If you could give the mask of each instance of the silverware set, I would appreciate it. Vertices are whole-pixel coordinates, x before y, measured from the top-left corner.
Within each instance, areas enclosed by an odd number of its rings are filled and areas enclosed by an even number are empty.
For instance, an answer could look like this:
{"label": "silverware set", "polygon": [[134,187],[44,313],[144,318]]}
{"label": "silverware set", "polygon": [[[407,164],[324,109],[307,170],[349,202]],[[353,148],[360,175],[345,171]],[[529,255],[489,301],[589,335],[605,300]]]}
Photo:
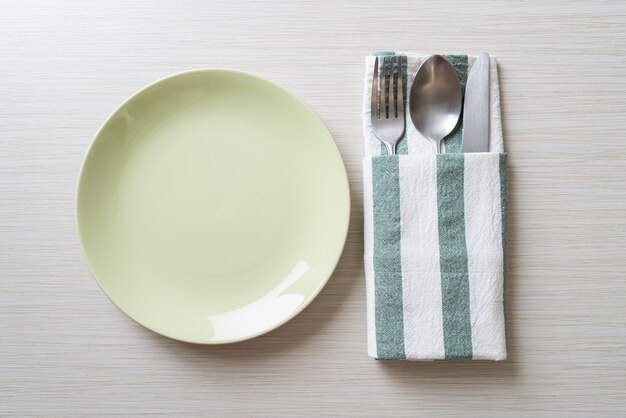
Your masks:
{"label": "silverware set", "polygon": [[[434,143],[436,153],[441,153],[441,141],[454,130],[463,110],[463,152],[488,152],[489,142],[489,54],[482,53],[471,68],[466,85],[465,100],[463,101],[460,81],[452,65],[442,55],[432,55],[421,64],[414,78],[409,95],[409,114],[414,127],[425,137]],[[376,58],[372,82],[371,105],[371,119],[374,135],[386,146],[389,155],[395,155],[396,145],[405,132],[405,117],[403,83],[403,68],[400,56],[382,56]]]}

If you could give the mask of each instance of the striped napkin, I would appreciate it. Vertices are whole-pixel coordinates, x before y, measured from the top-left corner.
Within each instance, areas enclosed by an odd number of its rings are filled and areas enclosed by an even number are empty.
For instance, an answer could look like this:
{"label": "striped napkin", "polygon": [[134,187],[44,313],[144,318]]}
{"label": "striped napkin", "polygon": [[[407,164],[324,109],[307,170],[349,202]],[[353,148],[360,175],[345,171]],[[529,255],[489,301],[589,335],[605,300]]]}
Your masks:
{"label": "striped napkin", "polygon": [[[506,360],[504,297],[506,222],[506,158],[503,147],[497,67],[496,59],[491,58],[490,88],[491,94],[490,149],[488,153],[462,153],[462,120],[445,141],[442,154],[436,155],[431,142],[415,131],[407,111],[406,131],[397,148],[398,156],[387,156],[385,148],[372,133],[370,111],[371,84],[375,55],[366,58],[363,118],[366,154],[363,163],[365,223],[365,262],[367,297],[368,353],[372,358],[400,360],[471,359]],[[447,55],[447,59],[452,63],[464,89],[468,72],[477,57],[462,55]],[[429,55],[398,53],[406,64],[408,90],[419,65]]]}

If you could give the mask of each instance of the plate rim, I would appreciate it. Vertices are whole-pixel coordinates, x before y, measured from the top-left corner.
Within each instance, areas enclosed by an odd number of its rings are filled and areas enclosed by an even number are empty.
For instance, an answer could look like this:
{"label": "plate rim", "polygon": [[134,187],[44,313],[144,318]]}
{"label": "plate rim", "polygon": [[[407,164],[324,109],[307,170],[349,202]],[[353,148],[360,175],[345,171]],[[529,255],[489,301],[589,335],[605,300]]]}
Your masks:
{"label": "plate rim", "polygon": [[[222,67],[204,67],[181,71],[165,76],[145,85],[123,100],[103,121],[91,139],[82,160],[75,187],[74,210],[74,217],[75,229],[81,249],[83,260],[87,265],[91,276],[102,292],[117,309],[137,324],[155,334],[180,342],[198,345],[225,345],[250,340],[269,333],[279,328],[297,316],[309,306],[319,295],[335,272],[345,250],[350,227],[352,206],[350,182],[345,163],[337,143],[329,129],[322,119],[308,103],[281,85],[267,78],[248,71]],[[304,106],[315,119],[321,124],[328,135],[341,163],[345,186],[346,211],[343,215],[345,219],[345,227],[343,233],[341,249],[333,261],[330,273],[320,281],[317,287],[302,303],[299,307],[280,321],[268,328],[240,337],[216,341],[198,340],[182,338],[157,331],[131,315],[121,308],[104,289],[97,277],[86,251],[80,226],[78,206],[80,186],[82,182],[87,161],[92,152],[96,141],[109,121],[125,106],[135,98],[152,87],[178,77],[196,73],[216,73],[223,72],[250,77],[269,84],[290,96]]]}

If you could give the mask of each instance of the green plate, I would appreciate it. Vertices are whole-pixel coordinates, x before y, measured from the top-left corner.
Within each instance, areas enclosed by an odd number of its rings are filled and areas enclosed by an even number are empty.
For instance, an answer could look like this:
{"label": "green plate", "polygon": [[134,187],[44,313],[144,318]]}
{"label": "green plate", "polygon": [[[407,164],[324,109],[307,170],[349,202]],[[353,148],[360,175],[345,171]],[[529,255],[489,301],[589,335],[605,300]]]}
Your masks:
{"label": "green plate", "polygon": [[94,139],[82,166],[77,193],[77,226],[86,258],[99,285],[116,305],[138,323],[162,335],[187,342],[213,344],[241,341],[268,332],[291,319],[315,298],[330,277],[341,254],[348,230],[350,206],[348,181],[339,151],[324,124],[305,104],[277,85],[251,74],[228,70],[200,70],[177,74],[154,83],[129,98],[106,121]]}

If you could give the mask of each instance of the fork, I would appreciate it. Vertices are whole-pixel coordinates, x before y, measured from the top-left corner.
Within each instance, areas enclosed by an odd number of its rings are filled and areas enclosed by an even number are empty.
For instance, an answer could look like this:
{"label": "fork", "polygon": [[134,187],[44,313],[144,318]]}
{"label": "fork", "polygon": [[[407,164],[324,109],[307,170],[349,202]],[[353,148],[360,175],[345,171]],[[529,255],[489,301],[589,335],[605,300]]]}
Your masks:
{"label": "fork", "polygon": [[[403,86],[402,81],[403,77],[401,61],[399,56],[395,56],[383,57],[376,57],[372,81],[371,104],[371,122],[374,135],[386,146],[388,155],[396,155],[396,144],[404,134],[405,126],[405,116]],[[387,78],[386,67],[388,67],[388,71],[389,76],[387,84],[387,95],[385,89],[385,82]],[[389,66],[385,65],[385,58],[389,58]],[[394,75],[397,80],[394,84]],[[381,63],[379,67],[379,60]]]}

